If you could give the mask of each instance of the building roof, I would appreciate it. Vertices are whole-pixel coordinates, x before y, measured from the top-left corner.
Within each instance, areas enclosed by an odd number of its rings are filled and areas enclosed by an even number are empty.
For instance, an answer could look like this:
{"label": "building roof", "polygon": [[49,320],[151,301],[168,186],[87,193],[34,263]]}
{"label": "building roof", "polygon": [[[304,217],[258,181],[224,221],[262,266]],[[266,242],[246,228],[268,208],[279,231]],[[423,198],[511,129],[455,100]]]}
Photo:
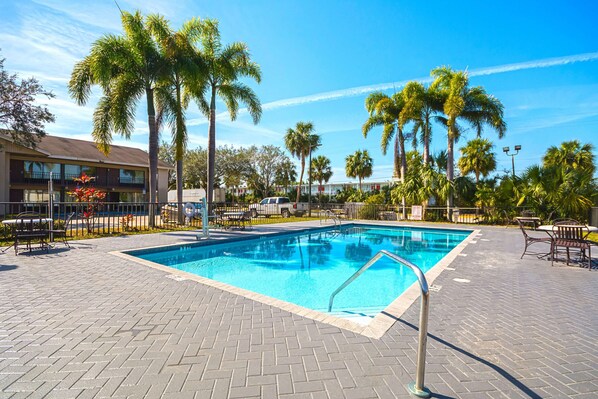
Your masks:
{"label": "building roof", "polygon": [[[34,150],[52,158],[67,160],[113,164],[143,167],[149,167],[149,161],[147,152],[137,148],[115,145],[110,145],[110,152],[108,156],[99,151],[94,142],[62,137],[46,135],[37,145]],[[159,160],[158,167],[171,169],[174,167],[163,161]]]}

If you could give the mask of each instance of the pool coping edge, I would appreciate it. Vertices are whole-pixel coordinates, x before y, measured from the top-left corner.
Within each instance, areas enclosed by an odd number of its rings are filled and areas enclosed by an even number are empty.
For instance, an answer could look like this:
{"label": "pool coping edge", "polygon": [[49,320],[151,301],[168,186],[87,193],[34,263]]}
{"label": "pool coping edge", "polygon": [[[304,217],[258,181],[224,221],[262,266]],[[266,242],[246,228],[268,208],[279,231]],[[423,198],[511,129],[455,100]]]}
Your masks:
{"label": "pool coping edge", "polygon": [[[148,247],[130,250],[121,250],[107,252],[120,258],[177,276],[256,301],[310,319],[340,328],[375,339],[380,339],[413,304],[420,296],[419,282],[415,282],[378,314],[366,325],[311,309],[265,295],[173,268],[140,258],[128,253],[158,247],[170,247],[189,244],[188,242],[169,245]],[[425,275],[429,287],[431,287],[434,281],[475,238],[481,230],[475,229],[447,254],[431,269]],[[211,244],[223,243],[254,238],[254,234],[243,237],[216,240]],[[411,227],[407,226],[393,225],[392,227]],[[383,227],[386,224],[375,224]],[[434,227],[425,226],[433,230]],[[308,228],[304,230],[311,230],[315,228]],[[372,223],[362,223],[367,224],[372,225]]]}

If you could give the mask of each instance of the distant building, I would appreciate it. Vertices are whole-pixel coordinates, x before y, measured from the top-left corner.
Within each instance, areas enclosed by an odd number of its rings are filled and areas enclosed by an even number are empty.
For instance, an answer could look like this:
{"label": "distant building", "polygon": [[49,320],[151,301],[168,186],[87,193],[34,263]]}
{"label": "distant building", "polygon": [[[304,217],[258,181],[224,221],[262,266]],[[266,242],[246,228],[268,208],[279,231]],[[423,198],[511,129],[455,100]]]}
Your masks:
{"label": "distant building", "polygon": [[[316,182],[312,182],[311,191],[313,195],[318,194],[320,192],[327,195],[335,195],[338,191],[342,191],[343,189],[352,188],[358,191],[359,187],[358,182],[336,183],[325,183],[321,186]],[[362,191],[365,192],[379,191],[383,187],[392,185],[395,182],[387,181],[362,181]],[[303,194],[307,194],[309,190],[308,184],[304,182],[301,187],[301,191]]]}
{"label": "distant building", "polygon": [[[321,192],[326,195],[332,196],[336,195],[338,191],[342,191],[343,189],[352,188],[356,190],[359,188],[358,182],[334,183],[326,183],[320,186],[317,182],[312,182],[311,191],[313,195],[317,195]],[[392,185],[396,182],[387,180],[385,181],[362,181],[362,190],[365,192],[379,191],[383,187]],[[235,189],[227,188],[228,192],[232,192],[237,196],[254,192],[243,185]],[[309,186],[307,182],[303,182],[301,188],[301,194],[307,194],[309,190]],[[280,193],[285,191],[285,187],[281,186],[275,186],[274,190]],[[290,185],[288,188],[289,191],[296,191],[296,185]]]}
{"label": "distant building", "polygon": [[[98,150],[94,142],[46,135],[34,149],[14,144],[11,139],[0,132],[0,202],[39,202],[48,200],[48,183],[52,174],[55,201],[70,201],[68,192],[75,188],[77,184],[72,180],[84,173],[95,178],[94,187],[107,192],[106,202],[140,202],[148,200],[149,180],[149,162],[147,152],[135,148],[113,145],[108,157]],[[168,184],[168,171],[174,167],[159,160],[158,173],[158,201],[167,202]]]}

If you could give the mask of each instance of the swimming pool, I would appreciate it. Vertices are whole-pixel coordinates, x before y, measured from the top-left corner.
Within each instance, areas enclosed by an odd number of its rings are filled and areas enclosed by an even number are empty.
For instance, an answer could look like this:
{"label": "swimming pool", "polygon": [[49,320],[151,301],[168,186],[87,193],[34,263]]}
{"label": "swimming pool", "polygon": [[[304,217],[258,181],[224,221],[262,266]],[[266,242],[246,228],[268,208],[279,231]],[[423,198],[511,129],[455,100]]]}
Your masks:
{"label": "swimming pool", "polygon": [[[424,273],[428,271],[469,235],[472,231],[366,225],[345,225],[340,231],[332,229],[316,229],[295,234],[264,235],[243,240],[205,245],[190,244],[156,249],[128,251],[129,255],[268,296],[321,312],[327,312],[329,298],[332,292],[381,249],[385,249],[406,259],[420,267]],[[374,315],[384,309],[416,281],[416,277],[409,269],[383,257],[336,296],[332,311],[335,315],[344,314]]]}

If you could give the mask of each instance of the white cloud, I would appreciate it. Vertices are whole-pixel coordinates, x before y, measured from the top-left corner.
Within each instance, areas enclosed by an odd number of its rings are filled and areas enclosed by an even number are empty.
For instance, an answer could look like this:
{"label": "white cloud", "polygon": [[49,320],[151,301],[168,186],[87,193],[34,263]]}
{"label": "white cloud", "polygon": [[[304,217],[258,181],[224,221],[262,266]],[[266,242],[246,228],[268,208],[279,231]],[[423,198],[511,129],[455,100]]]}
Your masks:
{"label": "white cloud", "polygon": [[113,30],[117,30],[121,29],[119,14],[116,4],[110,1],[106,2],[101,2],[97,1],[91,2],[66,2],[62,0],[32,0],[36,3],[47,7],[66,15],[72,19],[88,25],[90,25],[105,29]]}

